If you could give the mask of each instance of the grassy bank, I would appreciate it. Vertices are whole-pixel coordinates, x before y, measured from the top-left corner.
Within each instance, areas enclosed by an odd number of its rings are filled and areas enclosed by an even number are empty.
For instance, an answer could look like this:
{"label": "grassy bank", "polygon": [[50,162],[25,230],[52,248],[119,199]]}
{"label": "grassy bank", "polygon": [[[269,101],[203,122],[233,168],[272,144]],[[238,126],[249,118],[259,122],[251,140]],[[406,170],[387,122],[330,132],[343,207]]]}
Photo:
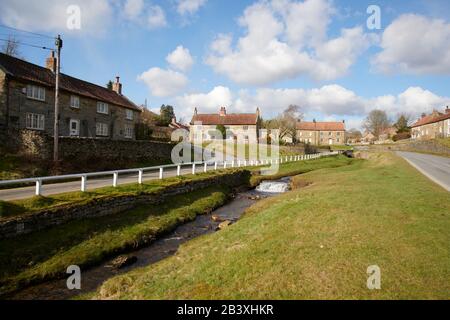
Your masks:
{"label": "grassy bank", "polygon": [[[262,201],[252,208],[242,220],[224,231],[195,240],[183,246],[175,256],[150,267],[138,270],[105,282],[96,298],[121,299],[428,299],[436,298],[447,299],[450,295],[450,214],[450,194],[418,173],[404,161],[393,154],[376,154],[366,161],[355,161],[349,166],[314,171],[294,179],[296,185],[312,184],[279,197]],[[377,264],[381,269],[382,289],[373,291],[367,289],[367,267]]]}
{"label": "grassy bank", "polygon": [[0,294],[14,290],[28,284],[41,282],[47,279],[52,279],[65,274],[66,266],[77,265],[84,267],[97,264],[110,256],[145,245],[164,233],[183,223],[193,220],[197,215],[207,213],[224,204],[230,192],[227,188],[218,186],[174,197],[164,204],[156,206],[146,206],[121,214],[72,222],[65,225],[23,236],[18,238],[0,241]]}

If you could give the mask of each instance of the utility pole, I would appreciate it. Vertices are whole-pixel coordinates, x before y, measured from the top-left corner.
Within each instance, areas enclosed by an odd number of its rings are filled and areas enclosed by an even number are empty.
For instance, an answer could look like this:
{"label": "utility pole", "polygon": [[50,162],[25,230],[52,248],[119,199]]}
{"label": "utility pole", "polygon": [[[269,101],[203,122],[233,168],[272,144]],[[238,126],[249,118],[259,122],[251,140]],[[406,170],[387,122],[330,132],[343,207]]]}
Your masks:
{"label": "utility pole", "polygon": [[59,159],[59,92],[60,70],[61,62],[60,64],[61,50],[63,46],[63,42],[59,34],[55,43],[57,51],[56,69],[55,71],[56,75],[55,84],[55,104],[54,135],[54,162],[57,162]]}

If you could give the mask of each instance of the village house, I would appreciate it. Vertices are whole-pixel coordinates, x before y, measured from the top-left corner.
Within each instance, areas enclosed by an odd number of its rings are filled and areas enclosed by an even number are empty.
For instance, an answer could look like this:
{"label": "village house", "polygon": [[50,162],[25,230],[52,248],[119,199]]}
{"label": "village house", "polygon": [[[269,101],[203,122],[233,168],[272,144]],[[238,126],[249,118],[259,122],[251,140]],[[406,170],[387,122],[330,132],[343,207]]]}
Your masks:
{"label": "village house", "polygon": [[226,108],[223,106],[218,114],[200,114],[196,108],[194,112],[194,115],[190,124],[190,137],[191,141],[211,141],[219,137],[215,137],[212,132],[216,131],[219,125],[223,125],[227,131],[227,135],[226,139],[229,140],[241,141],[244,143],[257,143],[258,141],[260,111],[258,107],[257,111],[253,114],[228,114]]}
{"label": "village house", "polygon": [[341,145],[345,144],[345,121],[341,122],[318,122],[314,120],[313,122],[304,122],[302,121],[297,123],[297,139],[299,142],[312,144],[313,145]]}
{"label": "village house", "polygon": [[[141,109],[122,94],[122,85],[118,76],[111,90],[61,73],[60,82],[60,136],[83,137],[122,140],[135,140],[135,125],[139,122]],[[47,60],[46,68],[0,53],[0,127],[14,129],[28,129],[54,135],[55,80],[56,60],[53,53]]]}
{"label": "village house", "polygon": [[446,110],[442,113],[435,110],[429,115],[423,114],[421,118],[417,122],[412,125],[412,139],[419,140],[428,140],[438,138],[450,137],[450,108],[447,106]]}
{"label": "village house", "polygon": [[362,140],[361,138],[361,143],[364,144],[372,144],[377,140],[376,136],[372,133],[368,131],[366,131],[363,135]]}

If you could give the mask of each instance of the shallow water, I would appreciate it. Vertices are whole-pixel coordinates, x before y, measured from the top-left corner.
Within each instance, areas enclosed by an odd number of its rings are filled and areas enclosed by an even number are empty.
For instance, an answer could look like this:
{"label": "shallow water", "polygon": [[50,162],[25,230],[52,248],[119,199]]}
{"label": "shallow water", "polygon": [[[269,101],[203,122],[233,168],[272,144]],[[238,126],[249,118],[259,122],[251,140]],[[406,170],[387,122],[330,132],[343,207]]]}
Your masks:
{"label": "shallow water", "polygon": [[[154,242],[147,247],[129,253],[126,255],[137,257],[137,263],[119,270],[110,266],[115,258],[107,261],[99,266],[82,271],[82,290],[68,290],[66,284],[66,279],[52,281],[31,287],[23,290],[12,297],[12,299],[19,300],[64,300],[73,298],[79,295],[95,291],[102,283],[111,278],[118,275],[123,274],[137,268],[148,266],[174,255],[182,244],[200,236],[216,232],[221,221],[213,221],[212,216],[218,216],[222,222],[226,220],[233,222],[233,223],[240,219],[244,212],[258,200],[256,199],[266,198],[277,194],[272,191],[268,193],[256,190],[252,190],[238,194],[233,200],[226,205],[216,210],[210,214],[198,216],[195,220],[178,227],[175,231]],[[275,182],[281,184],[277,187],[281,190],[288,191],[289,179],[283,179]],[[282,183],[286,188],[282,187]]]}

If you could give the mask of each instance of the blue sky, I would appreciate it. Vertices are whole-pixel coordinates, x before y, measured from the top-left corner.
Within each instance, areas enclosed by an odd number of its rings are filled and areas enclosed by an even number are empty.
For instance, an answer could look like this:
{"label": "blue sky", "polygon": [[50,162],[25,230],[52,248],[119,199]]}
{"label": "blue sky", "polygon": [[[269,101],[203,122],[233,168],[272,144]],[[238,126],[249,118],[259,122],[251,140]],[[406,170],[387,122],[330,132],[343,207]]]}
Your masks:
{"label": "blue sky", "polygon": [[[120,74],[124,88],[124,93],[138,105],[147,100],[150,108],[157,110],[162,103],[174,105],[178,116],[189,122],[194,106],[205,112],[215,112],[222,104],[237,112],[250,112],[260,106],[266,119],[275,116],[290,104],[296,104],[301,107],[306,119],[337,120],[346,119],[351,127],[360,127],[363,119],[370,110],[377,108],[386,110],[393,119],[400,112],[416,115],[450,104],[448,89],[450,82],[450,5],[447,0],[345,1],[310,0],[238,1],[212,0],[181,0],[159,1],[129,0],[60,0],[27,1],[23,0],[1,0],[0,24],[50,35],[61,34],[65,41],[62,64],[63,72],[101,85]],[[373,3],[381,8],[381,30],[368,30],[366,22],[369,16],[365,10]],[[81,11],[81,30],[67,30],[67,6],[77,4]],[[0,27],[0,39],[12,33],[25,43],[50,45],[51,41]],[[34,63],[43,64],[48,53],[42,50],[21,46],[22,57]],[[166,58],[177,49],[170,62]]]}

